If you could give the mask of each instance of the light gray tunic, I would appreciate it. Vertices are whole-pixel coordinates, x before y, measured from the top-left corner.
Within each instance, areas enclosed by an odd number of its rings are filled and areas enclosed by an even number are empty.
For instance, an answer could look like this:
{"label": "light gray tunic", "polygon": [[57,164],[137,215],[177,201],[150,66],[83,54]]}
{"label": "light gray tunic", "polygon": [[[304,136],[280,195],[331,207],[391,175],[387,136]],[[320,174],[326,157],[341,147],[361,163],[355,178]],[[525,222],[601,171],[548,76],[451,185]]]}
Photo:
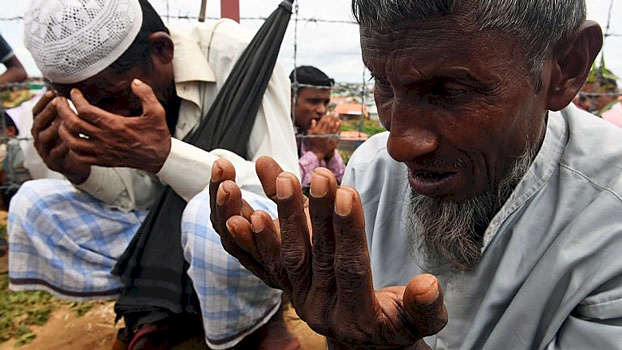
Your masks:
{"label": "light gray tunic", "polygon": [[[426,342],[436,349],[622,349],[622,131],[615,127],[570,105],[561,112],[550,113],[545,140],[533,164],[510,198],[492,221],[485,234],[482,259],[471,271],[457,275],[440,277],[449,314],[449,323],[438,335],[426,338]],[[393,285],[404,285],[413,277],[422,272],[412,240],[407,233],[407,213],[410,189],[408,184],[406,167],[390,158],[386,150],[387,132],[366,141],[350,160],[343,182],[357,188],[364,204],[368,242],[371,255],[374,284],[377,289]]]}

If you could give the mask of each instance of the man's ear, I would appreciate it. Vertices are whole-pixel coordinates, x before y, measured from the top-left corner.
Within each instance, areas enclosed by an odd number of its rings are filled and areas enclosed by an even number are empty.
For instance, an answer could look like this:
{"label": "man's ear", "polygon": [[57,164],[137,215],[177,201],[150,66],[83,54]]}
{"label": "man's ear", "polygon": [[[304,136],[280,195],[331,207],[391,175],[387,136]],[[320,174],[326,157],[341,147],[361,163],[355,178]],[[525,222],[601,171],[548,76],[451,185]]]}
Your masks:
{"label": "man's ear", "polygon": [[156,59],[160,61],[160,63],[167,64],[172,62],[174,53],[174,46],[173,42],[171,38],[168,33],[161,31],[151,33],[148,37],[152,50],[151,51],[152,56]]}
{"label": "man's ear", "polygon": [[574,98],[585,82],[592,66],[593,62],[600,51],[603,43],[603,34],[601,28],[596,22],[590,21],[586,21],[570,35],[561,39],[555,47],[552,56],[553,65],[550,75],[550,81],[547,98],[547,109],[555,111],[566,107]]}

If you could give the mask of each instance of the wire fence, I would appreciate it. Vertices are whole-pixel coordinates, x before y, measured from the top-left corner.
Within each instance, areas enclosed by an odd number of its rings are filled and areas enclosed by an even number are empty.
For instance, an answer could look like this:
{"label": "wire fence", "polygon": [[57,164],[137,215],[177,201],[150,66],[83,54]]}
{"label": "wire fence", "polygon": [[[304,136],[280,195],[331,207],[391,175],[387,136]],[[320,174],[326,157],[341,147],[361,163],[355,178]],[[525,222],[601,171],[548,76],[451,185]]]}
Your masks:
{"label": "wire fence", "polygon": [[[31,84],[28,82],[20,82],[18,83],[10,83],[0,84],[0,170],[0,207],[5,210],[8,208],[8,201],[12,195],[18,190],[22,182],[30,178],[28,171],[23,167],[23,163],[18,164],[22,158],[20,141],[31,141],[33,137],[27,136],[18,136],[15,124],[7,113],[7,109],[15,108],[32,97],[31,90]],[[15,127],[12,131],[9,123]],[[31,135],[27,131],[24,135]]]}

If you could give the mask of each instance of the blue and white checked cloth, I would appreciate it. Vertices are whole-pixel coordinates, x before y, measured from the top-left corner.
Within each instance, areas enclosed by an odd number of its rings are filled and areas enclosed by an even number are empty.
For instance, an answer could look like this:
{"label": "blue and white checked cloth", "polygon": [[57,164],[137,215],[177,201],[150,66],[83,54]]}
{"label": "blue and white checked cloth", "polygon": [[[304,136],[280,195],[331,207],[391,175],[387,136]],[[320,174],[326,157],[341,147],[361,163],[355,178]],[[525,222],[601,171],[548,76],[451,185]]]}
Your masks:
{"label": "blue and white checked cloth", "polygon": [[[120,285],[118,278],[110,273],[118,258],[127,247],[146,215],[146,211],[123,212],[111,209],[101,202],[74,187],[67,181],[46,179],[30,181],[23,184],[11,202],[8,222],[9,244],[9,266],[10,288],[14,290],[45,290],[60,298],[79,301],[94,299],[113,299],[118,296]],[[182,244],[185,258],[190,264],[189,275],[192,279],[200,302],[206,334],[206,341],[211,348],[220,349],[234,346],[246,336],[265,324],[276,312],[280,306],[281,291],[270,288],[246,269],[222,248],[218,234],[211,228],[209,199],[208,192],[204,191],[191,200],[186,208],[182,221]],[[243,197],[256,209],[262,209],[276,217],[276,205],[264,197],[243,190]]]}
{"label": "blue and white checked cloth", "polygon": [[39,289],[46,290],[60,298],[79,301],[94,299],[115,299],[119,293],[120,283],[117,277],[110,274],[112,268],[131,240],[146,215],[146,211],[137,211],[126,213],[106,207],[104,203],[77,189],[68,182],[63,180],[44,179],[25,182],[11,201],[8,219],[9,251],[9,267],[10,289],[15,290],[28,290]]}
{"label": "blue and white checked cloth", "polygon": [[[182,222],[182,243],[185,259],[191,264],[188,273],[193,282],[200,302],[208,347],[215,349],[230,348],[264,324],[279,310],[282,292],[269,287],[240,264],[237,259],[228,254],[221,245],[220,238],[211,226],[205,226],[205,222],[210,222],[209,194],[205,190],[193,198],[185,209]],[[268,199],[246,191],[242,191],[243,198],[255,209],[261,209],[276,217],[276,205]]]}

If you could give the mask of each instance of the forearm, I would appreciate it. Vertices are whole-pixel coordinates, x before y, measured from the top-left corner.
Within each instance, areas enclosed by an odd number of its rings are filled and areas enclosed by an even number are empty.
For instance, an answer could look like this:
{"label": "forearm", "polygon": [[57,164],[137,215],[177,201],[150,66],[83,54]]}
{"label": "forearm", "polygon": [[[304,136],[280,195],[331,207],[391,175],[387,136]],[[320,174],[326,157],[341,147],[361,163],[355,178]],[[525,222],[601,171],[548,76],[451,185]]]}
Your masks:
{"label": "forearm", "polygon": [[9,69],[3,73],[0,77],[0,84],[13,83],[22,82],[26,80],[27,78],[26,72],[24,70],[14,69]]}
{"label": "forearm", "polygon": [[[91,167],[91,172],[87,180],[75,186],[110,206],[119,210],[126,212],[139,208],[143,209],[148,207],[153,203],[154,195],[160,186],[158,182],[144,173],[133,169],[125,168],[113,168],[97,167]],[[136,191],[140,192],[138,195]]]}
{"label": "forearm", "polygon": [[203,190],[209,183],[211,176],[212,166],[215,161],[220,158],[225,158],[233,163],[236,171],[236,180],[240,186],[245,189],[260,194],[264,193],[255,171],[255,163],[251,161],[246,160],[234,153],[223,149],[216,149],[209,152],[203,150],[197,147],[176,139],[172,139],[171,151],[166,161],[157,175],[164,183],[172,187],[174,191],[187,201]]}
{"label": "forearm", "polygon": [[5,64],[7,69],[0,77],[0,84],[15,82],[24,82],[27,78],[27,74],[24,68],[19,61],[16,56],[12,56]]}

